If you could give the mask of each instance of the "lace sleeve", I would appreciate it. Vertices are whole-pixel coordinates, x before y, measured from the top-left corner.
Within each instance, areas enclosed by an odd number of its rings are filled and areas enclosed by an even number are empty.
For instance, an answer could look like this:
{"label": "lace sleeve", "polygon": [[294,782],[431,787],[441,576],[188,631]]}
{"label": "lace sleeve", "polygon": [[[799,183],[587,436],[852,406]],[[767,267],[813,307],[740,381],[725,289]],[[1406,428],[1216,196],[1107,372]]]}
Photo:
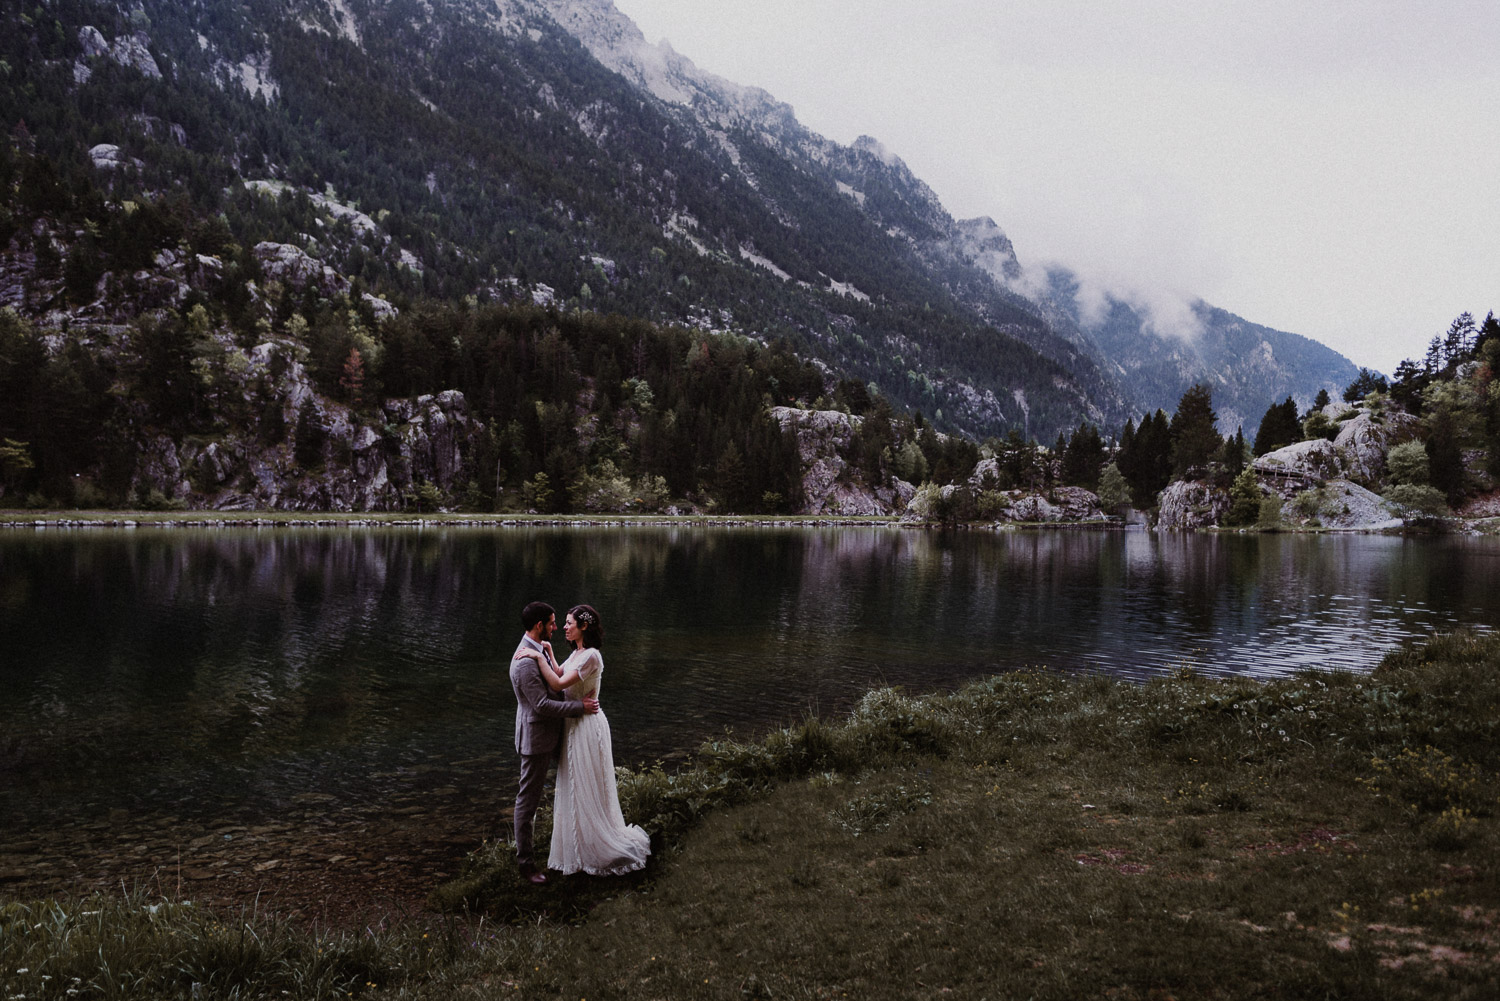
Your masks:
{"label": "lace sleeve", "polygon": [[579,666],[580,679],[591,680],[597,677],[602,670],[602,657],[597,649],[590,649],[583,661]]}

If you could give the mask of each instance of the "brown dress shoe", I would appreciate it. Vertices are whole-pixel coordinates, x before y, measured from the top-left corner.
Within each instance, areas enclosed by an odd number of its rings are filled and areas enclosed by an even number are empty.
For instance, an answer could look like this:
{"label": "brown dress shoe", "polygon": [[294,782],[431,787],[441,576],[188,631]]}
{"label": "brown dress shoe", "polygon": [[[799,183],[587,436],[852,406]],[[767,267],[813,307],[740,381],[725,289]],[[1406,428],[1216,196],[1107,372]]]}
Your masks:
{"label": "brown dress shoe", "polygon": [[535,885],[542,885],[548,882],[548,877],[546,873],[539,871],[530,872],[526,877],[529,882]]}

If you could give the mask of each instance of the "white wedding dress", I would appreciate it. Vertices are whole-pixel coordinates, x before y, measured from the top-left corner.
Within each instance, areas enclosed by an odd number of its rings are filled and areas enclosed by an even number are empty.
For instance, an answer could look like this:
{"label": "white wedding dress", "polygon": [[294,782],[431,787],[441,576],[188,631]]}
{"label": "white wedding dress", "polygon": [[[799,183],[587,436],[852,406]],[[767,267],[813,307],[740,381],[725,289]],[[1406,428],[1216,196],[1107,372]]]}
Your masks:
{"label": "white wedding dress", "polygon": [[[617,794],[609,722],[603,711],[566,719],[562,753],[557,770],[553,828],[548,867],[567,874],[581,871],[594,875],[617,875],[643,868],[650,851],[648,835],[640,826],[625,824]],[[603,665],[598,648],[576,650],[560,667],[578,669],[580,678],[566,690],[570,699],[597,698]]]}

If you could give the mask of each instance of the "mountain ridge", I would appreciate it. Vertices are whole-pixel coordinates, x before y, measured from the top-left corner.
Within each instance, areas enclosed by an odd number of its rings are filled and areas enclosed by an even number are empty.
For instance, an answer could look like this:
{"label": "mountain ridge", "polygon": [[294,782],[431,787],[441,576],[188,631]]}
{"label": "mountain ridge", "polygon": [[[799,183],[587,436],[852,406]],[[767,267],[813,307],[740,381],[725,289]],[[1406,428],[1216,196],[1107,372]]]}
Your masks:
{"label": "mountain ridge", "polygon": [[[651,46],[637,26],[608,0],[548,0],[543,5],[602,62],[666,102],[690,106],[701,119],[705,117],[696,96],[716,97],[718,106],[740,106],[744,118],[775,132],[782,141],[800,133],[822,143],[820,162],[831,167],[838,151],[869,156],[889,169],[913,208],[920,205],[930,230],[923,249],[929,258],[967,260],[992,277],[1000,289],[1024,299],[1065,341],[1092,354],[1097,362],[1129,379],[1134,371],[1149,367],[1154,377],[1150,384],[1131,379],[1131,395],[1143,410],[1172,409],[1181,393],[1196,381],[1206,382],[1220,392],[1222,430],[1258,425],[1260,400],[1269,389],[1268,403],[1278,401],[1283,390],[1305,409],[1320,388],[1337,393],[1358,373],[1351,362],[1310,338],[1253,323],[1196,298],[1186,303],[1207,342],[1153,332],[1150,316],[1128,302],[1128,296],[1107,295],[1108,309],[1099,323],[1082,323],[1077,305],[1058,298],[1057,284],[1049,273],[1046,289],[1031,288],[1011,240],[990,216],[962,220],[951,217],[934,191],[877,139],[863,135],[846,148],[802,128],[791,108],[760,88],[745,87],[698,69],[691,60],[676,53],[667,40]],[[1268,356],[1307,340],[1328,352],[1312,385],[1283,368],[1268,372],[1264,363],[1245,373],[1226,372],[1227,353],[1217,347],[1249,324],[1261,336],[1255,348]],[[866,198],[845,176],[837,179],[840,189],[864,206]],[[1122,308],[1131,319],[1135,343],[1123,335],[1117,314]],[[1174,365],[1151,364],[1142,355],[1153,350],[1167,355]],[[674,85],[652,70],[663,66],[687,86]],[[1165,393],[1155,384],[1171,370],[1173,390]],[[1056,347],[1032,344],[1057,359]],[[1077,278],[1069,269],[1055,265],[1049,270]],[[728,100],[736,95],[754,99],[752,103]],[[1180,347],[1192,349],[1185,354],[1173,350]]]}
{"label": "mountain ridge", "polygon": [[[1129,373],[1064,305],[1023,294],[1016,251],[994,220],[954,220],[935,193],[875,138],[843,146],[802,127],[791,108],[763,90],[714,77],[664,43],[653,46],[609,0],[455,0],[439,5],[331,0],[267,0],[183,9],[154,0],[130,7],[80,1],[59,3],[55,14],[100,18],[99,42],[126,56],[101,76],[155,104],[165,91],[189,95],[200,77],[220,91],[214,110],[235,132],[181,107],[130,130],[99,120],[88,127],[120,141],[118,166],[94,170],[122,197],[134,175],[170,189],[184,183],[164,166],[187,155],[224,180],[272,183],[314,202],[297,227],[261,221],[290,207],[231,203],[230,230],[299,245],[384,296],[518,296],[566,308],[616,309],[651,319],[790,339],[803,354],[954,430],[980,437],[1022,427],[1047,438],[1084,420],[1110,429],[1148,405],[1120,376]],[[68,65],[80,97],[104,56],[63,31],[57,62]],[[363,212],[352,239],[339,228],[351,217],[329,206]],[[41,311],[39,318],[80,319],[66,310]],[[139,82],[120,77],[128,65],[143,75]]]}

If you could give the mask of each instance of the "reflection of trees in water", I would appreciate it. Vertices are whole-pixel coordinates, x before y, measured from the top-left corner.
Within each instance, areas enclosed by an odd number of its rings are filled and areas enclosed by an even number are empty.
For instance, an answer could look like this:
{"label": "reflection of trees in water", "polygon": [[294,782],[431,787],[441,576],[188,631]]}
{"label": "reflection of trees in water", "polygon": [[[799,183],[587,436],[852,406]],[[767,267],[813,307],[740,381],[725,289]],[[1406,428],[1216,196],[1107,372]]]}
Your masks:
{"label": "reflection of trees in water", "polygon": [[1442,620],[1495,621],[1494,549],[1478,541],[1121,532],[933,532],[884,529],[330,530],[285,528],[260,530],[96,532],[0,537],[1,732],[26,744],[19,758],[98,772],[147,767],[158,754],[190,768],[207,759],[251,767],[299,753],[347,753],[417,738],[504,749],[514,708],[504,667],[520,633],[518,611],[529,599],[549,600],[560,612],[582,600],[598,606],[607,624],[608,699],[620,738],[688,746],[735,720],[782,721],[814,703],[827,709],[884,680],[923,688],[988,670],[1029,665],[1150,673],[1201,651],[1204,667],[1232,660],[1236,670],[1281,670],[1310,648],[1373,650]]}

